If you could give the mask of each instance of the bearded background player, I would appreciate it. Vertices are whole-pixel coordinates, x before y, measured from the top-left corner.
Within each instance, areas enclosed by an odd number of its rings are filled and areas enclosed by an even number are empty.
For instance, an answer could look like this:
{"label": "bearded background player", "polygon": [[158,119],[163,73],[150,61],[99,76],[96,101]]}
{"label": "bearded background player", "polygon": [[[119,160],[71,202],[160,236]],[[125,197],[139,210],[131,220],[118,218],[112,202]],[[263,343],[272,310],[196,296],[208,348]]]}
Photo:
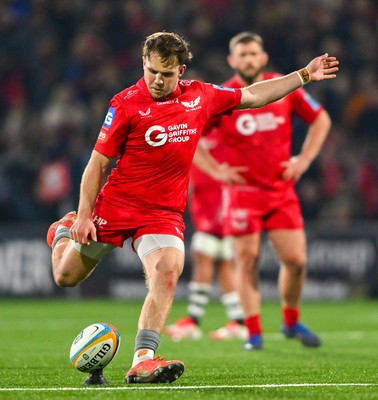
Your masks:
{"label": "bearded background player", "polygon": [[[259,107],[279,99],[308,82],[336,78],[338,60],[325,54],[314,59],[304,68],[275,80],[259,83],[243,89],[226,89],[215,85],[194,81],[179,80],[186,68],[185,64],[191,57],[187,42],[176,33],[158,32],[147,37],[143,47],[143,77],[134,85],[113,96],[100,133],[82,177],[77,215],[72,212],[50,226],[47,236],[47,242],[52,248],[52,269],[55,282],[60,286],[68,287],[77,285],[91,274],[102,257],[117,246],[121,247],[126,239],[132,238],[133,247],[142,261],[148,290],[140,315],[132,365],[125,378],[127,383],[173,382],[184,372],[184,362],[177,360],[166,361],[155,354],[172,305],[175,289],[184,264],[184,224],[183,219],[186,203],[190,168],[201,133],[207,120],[213,116],[230,113],[234,108]],[[198,158],[203,157],[204,168],[215,179],[230,183],[241,181],[236,169],[224,169],[213,159],[200,152]],[[103,185],[105,173],[113,158],[117,158],[117,163]]]}
{"label": "bearded background player", "polygon": [[[245,323],[249,332],[249,339],[245,346],[245,350],[257,350],[262,348],[263,343],[260,317],[261,297],[258,286],[258,264],[261,242],[261,233],[267,230],[269,239],[278,257],[280,265],[279,286],[282,308],[283,332],[286,337],[299,339],[304,346],[317,347],[321,345],[320,339],[299,321],[301,295],[305,280],[306,258],[306,240],[302,215],[298,198],[295,191],[295,184],[319,153],[331,127],[331,120],[325,109],[304,90],[300,88],[282,99],[259,109],[234,111],[230,117],[221,117],[216,121],[218,132],[225,147],[225,160],[231,165],[245,166],[248,172],[242,173],[247,183],[242,185],[224,186],[225,210],[225,232],[233,236],[235,249],[236,275],[237,286],[245,316]],[[281,75],[271,72],[263,72],[269,57],[264,50],[262,37],[254,33],[242,32],[231,39],[228,63],[235,70],[235,75],[222,85],[228,87],[239,88],[274,78]],[[310,126],[300,154],[291,156],[292,128],[292,119],[294,114]]]}

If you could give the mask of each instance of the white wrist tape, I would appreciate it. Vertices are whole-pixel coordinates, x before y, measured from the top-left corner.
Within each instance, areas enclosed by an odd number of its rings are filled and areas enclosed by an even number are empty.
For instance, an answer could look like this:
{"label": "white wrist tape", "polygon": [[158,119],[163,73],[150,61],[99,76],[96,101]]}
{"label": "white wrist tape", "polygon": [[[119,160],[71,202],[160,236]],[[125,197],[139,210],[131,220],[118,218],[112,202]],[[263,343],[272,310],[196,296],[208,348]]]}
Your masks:
{"label": "white wrist tape", "polygon": [[306,67],[301,69],[296,71],[301,81],[302,85],[303,86],[311,81],[310,75]]}

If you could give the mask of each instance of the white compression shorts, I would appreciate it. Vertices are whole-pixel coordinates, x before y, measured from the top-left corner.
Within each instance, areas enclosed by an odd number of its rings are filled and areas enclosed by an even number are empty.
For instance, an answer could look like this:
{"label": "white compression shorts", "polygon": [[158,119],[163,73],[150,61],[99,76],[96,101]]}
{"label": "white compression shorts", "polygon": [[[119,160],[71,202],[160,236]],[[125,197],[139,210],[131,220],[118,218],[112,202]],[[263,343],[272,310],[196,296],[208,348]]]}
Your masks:
{"label": "white compression shorts", "polygon": [[[156,250],[167,247],[172,247],[176,248],[184,254],[185,254],[185,249],[183,241],[180,238],[173,235],[163,234],[148,234],[138,237],[133,243],[133,247],[141,260],[150,253]],[[92,259],[99,260],[116,247],[115,245],[111,244],[91,241],[90,245],[85,245],[74,243],[74,247],[82,254]]]}
{"label": "white compression shorts", "polygon": [[221,238],[202,232],[195,232],[192,237],[191,243],[191,247],[192,251],[198,252],[218,260],[225,260],[232,259],[234,254],[232,238],[228,236]]}
{"label": "white compression shorts", "polygon": [[184,242],[178,237],[173,235],[165,234],[147,234],[139,237],[133,242],[133,246],[138,255],[141,260],[146,256],[152,252],[159,249],[167,247],[173,247],[177,249],[185,255],[185,251]]}

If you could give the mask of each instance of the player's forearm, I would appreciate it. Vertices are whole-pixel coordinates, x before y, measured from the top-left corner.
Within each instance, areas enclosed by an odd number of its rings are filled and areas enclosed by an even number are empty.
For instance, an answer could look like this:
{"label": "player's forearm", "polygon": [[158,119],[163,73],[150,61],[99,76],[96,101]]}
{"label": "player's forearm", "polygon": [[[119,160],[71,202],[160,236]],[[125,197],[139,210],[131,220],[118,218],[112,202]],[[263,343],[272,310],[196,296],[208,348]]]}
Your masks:
{"label": "player's forearm", "polygon": [[204,172],[211,177],[215,179],[219,170],[220,164],[212,157],[210,153],[206,150],[199,144],[199,145],[196,150],[193,161],[194,161],[194,164]]}
{"label": "player's forearm", "polygon": [[280,77],[255,83],[247,87],[242,89],[242,95],[241,108],[259,108],[282,98],[302,86],[302,82],[299,76],[295,71],[293,73]]}
{"label": "player's forearm", "polygon": [[324,109],[317,117],[314,121],[310,126],[303,145],[300,156],[306,159],[311,163],[319,154],[327,137],[331,127],[331,120],[329,115]]}
{"label": "player's forearm", "polygon": [[91,218],[95,202],[98,195],[101,189],[107,167],[107,163],[100,159],[99,153],[93,153],[89,162],[84,171],[82,178],[80,189],[80,197],[78,209],[78,216],[86,218]]}

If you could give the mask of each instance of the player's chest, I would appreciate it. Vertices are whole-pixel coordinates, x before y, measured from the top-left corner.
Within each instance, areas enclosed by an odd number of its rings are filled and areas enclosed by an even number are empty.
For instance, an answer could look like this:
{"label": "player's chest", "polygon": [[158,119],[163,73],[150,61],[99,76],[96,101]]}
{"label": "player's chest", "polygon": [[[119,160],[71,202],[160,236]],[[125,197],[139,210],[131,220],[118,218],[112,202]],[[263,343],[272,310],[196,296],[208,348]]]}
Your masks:
{"label": "player's chest", "polygon": [[185,102],[185,106],[181,101],[176,99],[172,101],[141,104],[133,111],[131,119],[131,128],[128,137],[128,146],[135,146],[139,148],[143,148],[147,151],[156,148],[166,149],[170,151],[174,148],[178,151],[186,151],[185,148],[189,148],[197,145],[200,134],[206,121],[206,116],[204,108],[193,103]]}

